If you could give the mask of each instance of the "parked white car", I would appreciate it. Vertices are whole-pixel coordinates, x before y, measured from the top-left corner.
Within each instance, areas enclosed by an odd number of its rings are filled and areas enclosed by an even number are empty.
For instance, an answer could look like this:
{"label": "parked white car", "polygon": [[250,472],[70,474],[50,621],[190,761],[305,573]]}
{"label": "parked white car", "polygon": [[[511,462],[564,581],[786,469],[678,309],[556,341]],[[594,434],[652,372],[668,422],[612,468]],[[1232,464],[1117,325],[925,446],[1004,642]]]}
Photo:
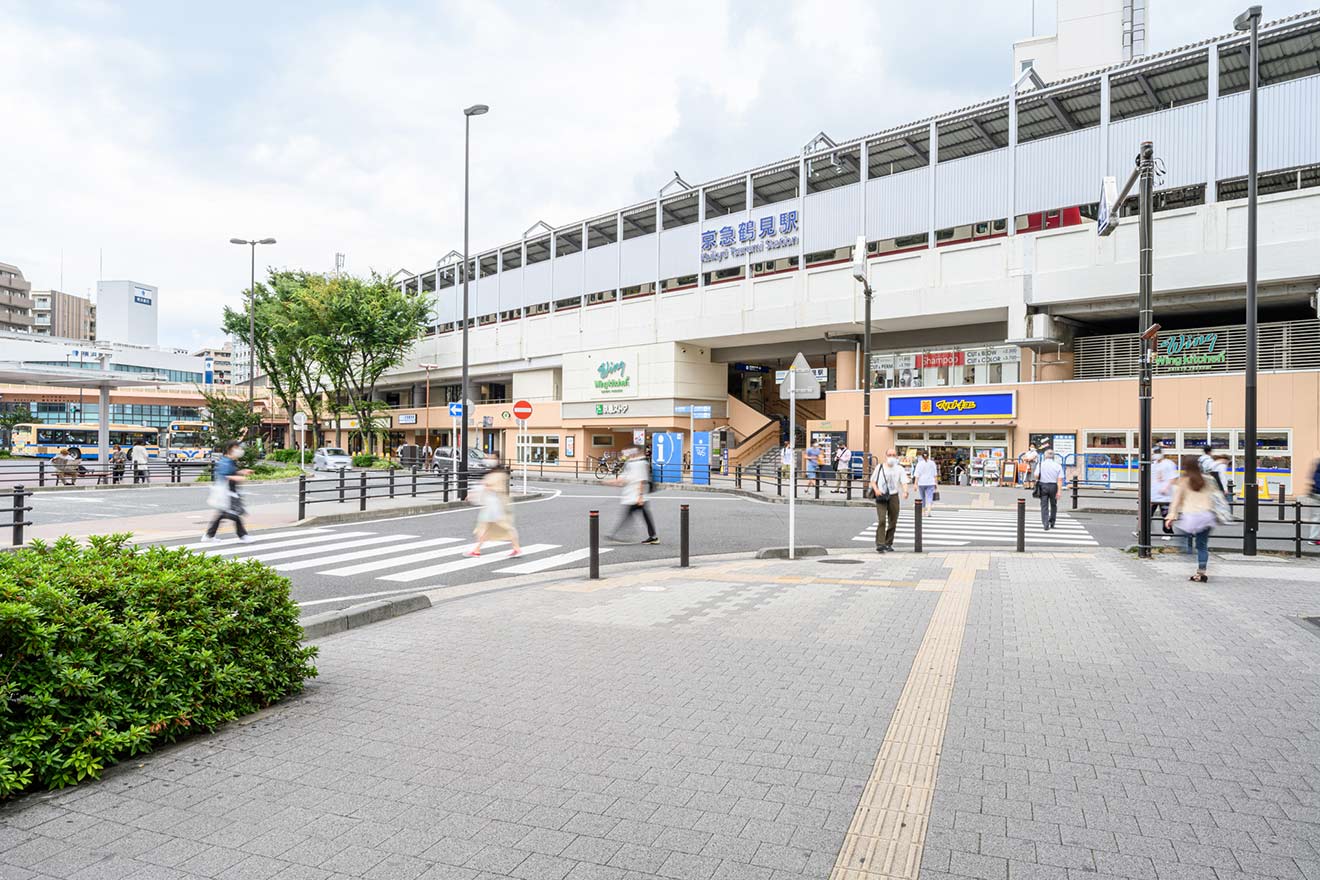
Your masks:
{"label": "parked white car", "polygon": [[323,447],[315,450],[313,461],[313,471],[330,470],[346,470],[352,466],[352,458],[344,449],[335,447]]}

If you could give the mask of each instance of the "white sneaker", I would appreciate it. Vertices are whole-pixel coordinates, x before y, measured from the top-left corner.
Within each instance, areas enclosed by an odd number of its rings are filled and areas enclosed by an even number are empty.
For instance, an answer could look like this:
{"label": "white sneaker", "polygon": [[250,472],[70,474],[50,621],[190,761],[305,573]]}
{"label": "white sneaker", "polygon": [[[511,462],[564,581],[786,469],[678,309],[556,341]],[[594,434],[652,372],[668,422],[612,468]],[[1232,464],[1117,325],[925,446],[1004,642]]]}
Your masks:
{"label": "white sneaker", "polygon": [[204,544],[208,544],[212,543],[217,539],[211,537],[204,533],[199,539],[199,543]]}
{"label": "white sneaker", "polygon": [[236,539],[241,543],[247,544],[253,542],[253,538],[249,535],[245,535]]}

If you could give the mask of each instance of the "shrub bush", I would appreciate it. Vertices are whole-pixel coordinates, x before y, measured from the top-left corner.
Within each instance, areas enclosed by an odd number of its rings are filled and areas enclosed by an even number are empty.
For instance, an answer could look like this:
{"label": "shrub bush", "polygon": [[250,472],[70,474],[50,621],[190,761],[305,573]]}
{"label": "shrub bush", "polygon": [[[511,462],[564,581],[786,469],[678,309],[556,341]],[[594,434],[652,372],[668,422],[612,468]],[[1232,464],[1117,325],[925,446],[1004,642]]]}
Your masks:
{"label": "shrub bush", "polygon": [[300,450],[296,449],[278,449],[270,452],[266,457],[267,459],[288,464],[297,464],[300,460]]}
{"label": "shrub bush", "polygon": [[371,468],[377,460],[377,456],[370,453],[360,453],[352,456],[352,465],[357,468]]}
{"label": "shrub bush", "polygon": [[34,787],[60,788],[95,776],[117,761],[194,732],[205,731],[301,690],[305,679],[315,675],[315,648],[303,647],[297,607],[289,599],[289,581],[255,561],[240,562],[178,550],[127,545],[127,535],[94,536],[85,548],[69,537],[0,556],[0,798]]}

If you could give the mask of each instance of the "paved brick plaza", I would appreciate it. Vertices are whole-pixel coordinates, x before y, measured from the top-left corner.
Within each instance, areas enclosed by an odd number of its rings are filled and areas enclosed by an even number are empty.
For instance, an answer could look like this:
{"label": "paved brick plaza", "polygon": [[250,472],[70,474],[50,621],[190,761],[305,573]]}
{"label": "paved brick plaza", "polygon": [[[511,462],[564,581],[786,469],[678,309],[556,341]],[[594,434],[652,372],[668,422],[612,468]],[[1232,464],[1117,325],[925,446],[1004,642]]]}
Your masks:
{"label": "paved brick plaza", "polygon": [[0,877],[445,878],[791,878],[967,877],[988,878],[1320,878],[1320,636],[1298,620],[1320,612],[1320,567],[1296,562],[1213,560],[1209,585],[1188,584],[1182,560],[1142,564],[1111,551],[1062,554],[962,553],[868,557],[865,564],[726,562],[615,575],[597,585],[571,582],[485,594],[323,641],[319,677],[304,696],[221,732],[118,767],[104,781],[0,807]]}

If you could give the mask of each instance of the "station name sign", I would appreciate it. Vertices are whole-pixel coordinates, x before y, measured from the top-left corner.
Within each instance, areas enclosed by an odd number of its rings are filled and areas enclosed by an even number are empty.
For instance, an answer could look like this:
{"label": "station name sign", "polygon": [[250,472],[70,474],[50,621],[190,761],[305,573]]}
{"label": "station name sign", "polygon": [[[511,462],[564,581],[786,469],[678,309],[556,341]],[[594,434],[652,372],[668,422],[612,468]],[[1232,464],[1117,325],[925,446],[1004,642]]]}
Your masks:
{"label": "station name sign", "polygon": [[799,211],[790,210],[737,221],[703,230],[701,234],[701,262],[706,263],[718,263],[736,257],[797,246],[799,239]]}

